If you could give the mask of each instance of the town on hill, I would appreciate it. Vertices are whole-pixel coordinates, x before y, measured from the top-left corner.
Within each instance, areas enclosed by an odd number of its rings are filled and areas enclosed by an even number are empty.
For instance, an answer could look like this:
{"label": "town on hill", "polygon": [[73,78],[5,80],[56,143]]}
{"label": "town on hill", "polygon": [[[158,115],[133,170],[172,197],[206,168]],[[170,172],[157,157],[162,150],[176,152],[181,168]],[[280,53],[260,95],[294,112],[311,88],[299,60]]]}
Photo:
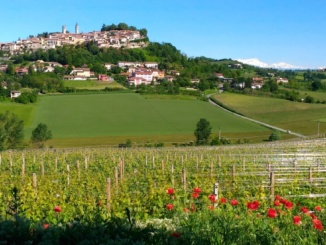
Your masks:
{"label": "town on hill", "polygon": [[67,31],[66,25],[62,25],[62,31],[53,33],[44,33],[37,36],[38,37],[31,36],[25,39],[20,39],[14,42],[4,43],[0,43],[0,50],[5,52],[9,52],[11,55],[18,54],[28,51],[35,51],[39,49],[45,50],[52,49],[65,45],[74,45],[81,44],[87,42],[94,42],[98,47],[103,48],[110,48],[108,47],[119,48],[123,47],[130,48],[136,48],[143,47],[147,44],[144,42],[137,42],[140,40],[144,40],[147,36],[141,35],[140,31],[136,30],[122,30],[96,31],[85,33],[80,33],[78,23],[76,23],[75,28],[75,32],[71,33]]}

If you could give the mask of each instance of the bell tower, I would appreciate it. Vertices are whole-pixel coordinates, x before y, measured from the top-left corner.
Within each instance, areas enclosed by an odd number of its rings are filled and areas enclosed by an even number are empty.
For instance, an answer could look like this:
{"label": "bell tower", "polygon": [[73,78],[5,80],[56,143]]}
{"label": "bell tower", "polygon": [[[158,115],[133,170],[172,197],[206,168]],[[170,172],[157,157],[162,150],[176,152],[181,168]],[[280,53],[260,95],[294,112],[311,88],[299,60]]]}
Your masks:
{"label": "bell tower", "polygon": [[75,28],[75,34],[79,34],[79,28],[78,23],[76,23]]}
{"label": "bell tower", "polygon": [[66,25],[63,25],[62,28],[62,33],[65,34],[66,34]]}

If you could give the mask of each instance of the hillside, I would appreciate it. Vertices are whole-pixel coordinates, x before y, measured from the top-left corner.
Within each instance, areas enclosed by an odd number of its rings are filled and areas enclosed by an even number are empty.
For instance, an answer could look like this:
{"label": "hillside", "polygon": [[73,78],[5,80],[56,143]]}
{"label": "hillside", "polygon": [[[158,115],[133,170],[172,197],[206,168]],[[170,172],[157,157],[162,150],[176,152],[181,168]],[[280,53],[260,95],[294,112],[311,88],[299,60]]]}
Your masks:
{"label": "hillside", "polygon": [[[316,121],[322,122],[322,118],[315,115],[324,113],[326,82],[326,71],[280,70],[250,66],[231,59],[213,59],[206,57],[188,57],[170,43],[162,43],[150,42],[146,29],[139,30],[129,25],[103,25],[101,31],[91,33],[95,39],[85,41],[88,34],[82,35],[84,42],[78,42],[74,39],[50,49],[23,49],[13,54],[2,49],[0,55],[11,60],[3,60],[0,66],[0,100],[3,105],[0,109],[0,113],[12,107],[8,102],[12,101],[29,106],[27,112],[13,109],[25,122],[27,138],[33,129],[41,120],[50,125],[56,136],[52,141],[57,146],[62,138],[69,139],[72,145],[79,141],[81,145],[86,145],[90,138],[95,137],[94,144],[118,144],[131,137],[137,142],[156,141],[172,143],[177,142],[187,143],[193,141],[194,124],[201,118],[209,118],[213,125],[213,133],[217,134],[222,127],[223,136],[234,142],[262,141],[267,139],[270,131],[251,129],[247,131],[241,122],[236,119],[227,119],[227,114],[212,116],[213,108],[206,110],[209,105],[201,101],[207,101],[206,94],[222,92],[245,95],[253,100],[241,100],[241,108],[228,100],[222,100],[224,95],[218,98],[231,109],[289,130],[296,130],[306,135],[315,135],[314,125]],[[120,38],[133,34],[138,37],[133,41],[147,42],[146,44],[132,48],[128,46],[101,46],[100,37],[107,38],[113,35]],[[81,33],[66,33],[64,29],[61,33],[44,33],[32,38],[45,41],[51,40],[51,34],[62,37],[80,37]],[[126,96],[131,104],[123,106],[125,101],[121,100],[95,102],[99,99],[110,94],[120,99]],[[267,106],[258,110],[257,104],[273,104],[277,101],[282,101],[278,107],[283,109],[275,114],[272,108]],[[132,92],[144,95],[155,95],[153,100],[133,101]],[[62,114],[76,124],[63,123],[52,118],[62,118]],[[63,97],[41,97],[40,94],[63,94]],[[282,104],[290,101],[295,105],[291,110]],[[181,99],[188,96],[192,98],[189,105]],[[102,116],[111,114],[117,121],[113,123],[110,117]],[[176,111],[177,105],[183,103],[180,112]],[[78,99],[70,94],[79,94],[83,99]],[[303,110],[294,110],[295,106],[307,108]],[[162,99],[161,95],[170,95],[169,99]],[[322,134],[324,130],[322,125],[319,129]],[[154,106],[154,98],[159,98]],[[111,103],[119,105],[111,108]],[[143,128],[133,127],[141,124]],[[201,105],[200,109],[195,109],[197,105]],[[226,122],[234,120],[235,124]],[[133,124],[127,124],[133,121],[138,121]],[[10,100],[10,96],[18,97]],[[13,108],[19,108],[14,103]],[[105,104],[105,110],[100,107]],[[88,115],[87,119],[80,117]],[[120,92],[113,95],[112,92]],[[201,111],[206,113],[196,113]]]}

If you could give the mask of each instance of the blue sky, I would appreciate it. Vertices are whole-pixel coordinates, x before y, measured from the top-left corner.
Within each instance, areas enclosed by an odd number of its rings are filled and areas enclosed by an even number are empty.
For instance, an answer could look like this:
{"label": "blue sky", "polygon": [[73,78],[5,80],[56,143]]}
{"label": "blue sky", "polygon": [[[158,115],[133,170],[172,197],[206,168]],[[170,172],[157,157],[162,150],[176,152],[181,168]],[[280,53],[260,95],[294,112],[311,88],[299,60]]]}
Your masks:
{"label": "blue sky", "polygon": [[67,0],[46,1],[36,0],[12,0],[1,2],[0,11],[0,42],[8,42],[45,32],[61,31],[61,27],[65,24],[70,32],[74,32],[74,26],[78,21],[80,32],[87,32],[100,29],[103,24],[117,24],[121,22],[141,28],[146,28],[151,41],[171,43],[178,49],[189,57],[202,56],[219,59],[225,58],[240,59],[256,58],[268,64],[284,62],[297,66],[309,68],[326,67],[326,17],[326,0],[186,0],[166,0],[162,1],[148,0],[128,0],[124,1],[98,0],[87,1]]}

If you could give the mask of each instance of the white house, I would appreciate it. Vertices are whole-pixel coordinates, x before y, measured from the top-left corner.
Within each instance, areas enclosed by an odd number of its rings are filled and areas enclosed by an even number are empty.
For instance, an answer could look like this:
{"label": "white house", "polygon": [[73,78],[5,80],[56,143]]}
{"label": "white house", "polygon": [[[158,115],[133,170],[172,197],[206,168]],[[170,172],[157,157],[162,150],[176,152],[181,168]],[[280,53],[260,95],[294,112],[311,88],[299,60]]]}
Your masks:
{"label": "white house", "polygon": [[19,91],[13,90],[12,92],[11,90],[10,97],[12,98],[16,98],[20,96],[21,94],[21,92]]}
{"label": "white house", "polygon": [[130,77],[128,80],[129,84],[131,85],[135,85],[135,86],[143,84],[148,85],[151,83],[152,82],[150,82],[145,79],[141,77]]}
{"label": "white house", "polygon": [[111,69],[113,65],[109,63],[105,63],[104,65],[107,70],[111,70]]}
{"label": "white house", "polygon": [[150,83],[153,79],[153,73],[148,71],[147,72],[145,71],[136,71],[132,73],[132,77],[141,78],[145,79],[146,81]]}
{"label": "white house", "polygon": [[154,62],[145,62],[144,65],[144,67],[149,68],[157,68],[158,67],[158,63]]}
{"label": "white house", "polygon": [[277,78],[276,81],[278,83],[288,83],[289,82],[288,79],[284,78]]}
{"label": "white house", "polygon": [[87,78],[91,77],[91,75],[90,68],[74,68],[70,73],[70,75],[73,75],[77,77],[83,77]]}

